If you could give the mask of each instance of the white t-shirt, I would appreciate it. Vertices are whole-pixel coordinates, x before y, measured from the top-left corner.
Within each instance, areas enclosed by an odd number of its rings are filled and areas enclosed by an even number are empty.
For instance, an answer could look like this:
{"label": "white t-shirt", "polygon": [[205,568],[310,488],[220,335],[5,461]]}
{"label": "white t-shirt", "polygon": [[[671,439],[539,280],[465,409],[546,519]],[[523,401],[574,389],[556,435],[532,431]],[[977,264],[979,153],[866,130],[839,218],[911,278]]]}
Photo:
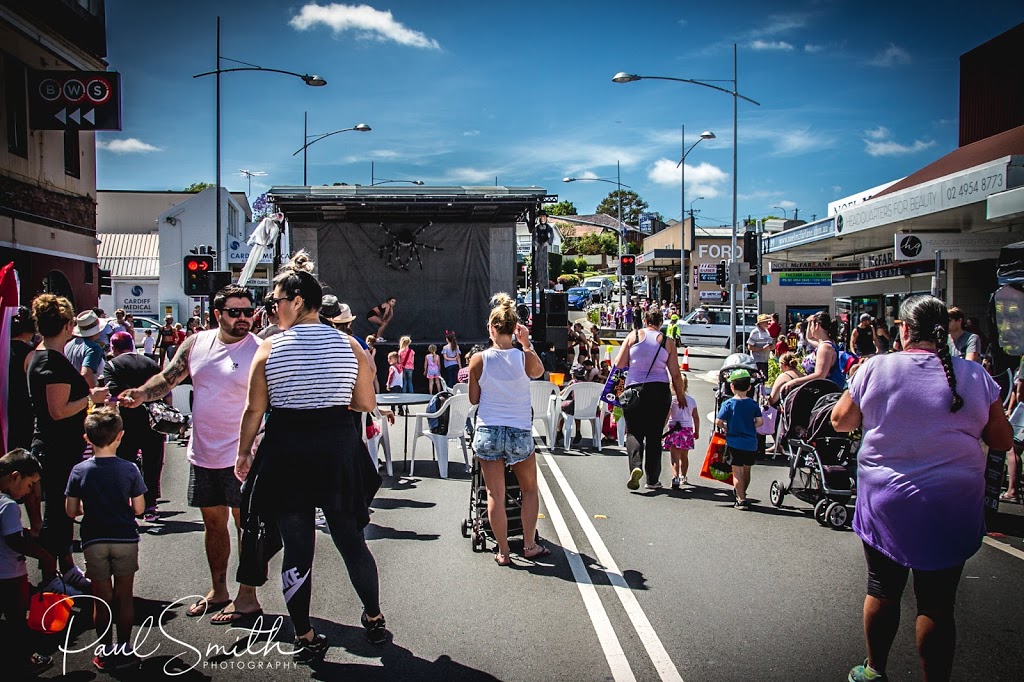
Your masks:
{"label": "white t-shirt", "polygon": [[693,410],[697,408],[695,400],[691,395],[687,394],[685,407],[680,406],[677,399],[673,399],[671,406],[671,414],[670,423],[678,423],[683,427],[694,428],[693,415]]}
{"label": "white t-shirt", "polygon": [[27,575],[26,557],[12,549],[2,538],[8,535],[21,533],[23,528],[20,508],[17,502],[4,493],[0,493],[0,579],[18,578]]}
{"label": "white t-shirt", "polygon": [[758,347],[768,346],[762,350],[750,350],[749,352],[754,358],[756,362],[767,363],[771,352],[771,348],[774,344],[771,336],[766,330],[756,327],[748,337],[747,344]]}
{"label": "white t-shirt", "polygon": [[144,338],[144,354],[153,354],[155,346],[155,338],[151,335],[149,335]]}

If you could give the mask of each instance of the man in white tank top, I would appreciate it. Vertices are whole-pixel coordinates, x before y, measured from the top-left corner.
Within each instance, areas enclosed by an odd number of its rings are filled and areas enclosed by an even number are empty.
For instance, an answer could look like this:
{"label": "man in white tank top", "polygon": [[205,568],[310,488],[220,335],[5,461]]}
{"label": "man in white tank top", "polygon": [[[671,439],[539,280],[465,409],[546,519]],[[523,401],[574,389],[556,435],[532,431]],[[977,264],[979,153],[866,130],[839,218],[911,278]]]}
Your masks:
{"label": "man in white tank top", "polygon": [[162,398],[190,375],[193,383],[192,432],[187,451],[190,468],[188,504],[201,509],[205,531],[205,542],[212,584],[205,597],[188,608],[187,615],[195,617],[222,608],[210,621],[217,624],[227,624],[262,613],[255,587],[240,584],[238,595],[232,603],[227,586],[227,571],[231,545],[228,519],[233,515],[237,531],[240,524],[240,484],[234,475],[241,419],[246,404],[249,369],[261,340],[251,333],[254,311],[253,299],[247,289],[232,285],[217,292],[213,299],[213,314],[218,327],[187,337],[165,369],[140,387],[122,392],[118,399],[124,407],[133,407]]}

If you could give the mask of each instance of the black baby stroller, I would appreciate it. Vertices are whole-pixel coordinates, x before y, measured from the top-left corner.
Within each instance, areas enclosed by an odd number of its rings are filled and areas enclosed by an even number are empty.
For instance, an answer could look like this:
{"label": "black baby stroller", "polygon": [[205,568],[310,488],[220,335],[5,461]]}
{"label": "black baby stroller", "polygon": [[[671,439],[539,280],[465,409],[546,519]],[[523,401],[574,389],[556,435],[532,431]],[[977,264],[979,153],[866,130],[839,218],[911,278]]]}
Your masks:
{"label": "black baby stroller", "polygon": [[[474,454],[471,470],[471,486],[469,506],[469,516],[461,522],[462,537],[471,538],[473,552],[483,552],[487,550],[487,542],[495,540],[488,517],[487,494],[479,461]],[[505,507],[509,537],[522,534],[522,496],[518,480],[510,466],[505,466]]]}
{"label": "black baby stroller", "polygon": [[770,490],[770,500],[774,507],[780,507],[786,494],[791,494],[814,507],[814,517],[820,524],[838,529],[846,525],[849,518],[847,505],[855,494],[855,463],[854,440],[847,434],[840,434],[831,426],[831,413],[842,392],[841,388],[829,380],[814,380],[790,391],[783,401],[782,419],[779,431],[779,446],[789,459],[788,482],[773,480]]}
{"label": "black baby stroller", "polygon": [[751,376],[751,389],[748,395],[756,400],[760,394],[767,377],[763,376],[759,370],[753,356],[743,353],[737,353],[727,356],[718,374],[718,385],[715,395],[716,399],[715,410],[716,415],[724,402],[733,396],[728,378],[732,371],[739,369],[747,369]]}

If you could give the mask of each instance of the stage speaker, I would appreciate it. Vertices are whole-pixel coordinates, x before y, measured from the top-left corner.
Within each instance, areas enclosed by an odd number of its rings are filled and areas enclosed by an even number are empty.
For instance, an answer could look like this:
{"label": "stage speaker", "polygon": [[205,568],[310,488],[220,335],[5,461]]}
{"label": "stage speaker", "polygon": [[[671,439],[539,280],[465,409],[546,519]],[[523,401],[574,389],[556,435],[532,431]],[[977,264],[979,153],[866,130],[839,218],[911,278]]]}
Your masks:
{"label": "stage speaker", "polygon": [[546,316],[546,322],[548,327],[565,327],[569,324],[568,315],[568,295],[564,293],[552,292],[554,293],[545,293],[544,304],[541,313]]}

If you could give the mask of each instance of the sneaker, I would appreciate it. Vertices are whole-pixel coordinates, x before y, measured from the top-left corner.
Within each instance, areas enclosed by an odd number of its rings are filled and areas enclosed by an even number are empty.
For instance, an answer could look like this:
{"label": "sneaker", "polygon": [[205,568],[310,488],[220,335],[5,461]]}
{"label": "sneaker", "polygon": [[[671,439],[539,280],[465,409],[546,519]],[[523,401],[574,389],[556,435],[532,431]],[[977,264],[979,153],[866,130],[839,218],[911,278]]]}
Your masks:
{"label": "sneaker", "polygon": [[92,663],[96,669],[102,672],[114,670],[115,668],[114,664],[115,656],[111,655],[97,655],[92,659]]}
{"label": "sneaker", "polygon": [[91,581],[85,575],[79,567],[75,566],[63,575],[63,581],[67,586],[75,589],[82,593],[91,593]]}
{"label": "sneaker", "polygon": [[744,509],[748,509],[752,506],[749,499],[744,499],[740,504]]}
{"label": "sneaker", "polygon": [[655,490],[663,488],[663,484],[659,481],[654,483],[649,483],[645,485],[645,489],[650,490]]}
{"label": "sneaker", "polygon": [[321,508],[317,508],[315,514],[315,526],[318,528],[326,528],[327,524],[326,518]]}
{"label": "sneaker", "polygon": [[297,663],[304,664],[308,664],[323,658],[328,648],[328,642],[326,636],[317,632],[311,641],[307,641],[300,638],[296,638],[293,643],[293,660]]}
{"label": "sneaker", "polygon": [[369,642],[376,645],[383,644],[387,638],[385,619],[383,617],[377,620],[372,621],[368,619],[365,609],[360,618],[361,623],[366,630],[366,635]]}
{"label": "sneaker", "polygon": [[680,477],[673,477],[671,486],[673,489],[677,489],[680,487],[681,481]]}
{"label": "sneaker", "polygon": [[81,596],[84,592],[64,582],[60,576],[55,576],[52,580],[39,588],[39,592],[61,593],[72,597]]}
{"label": "sneaker", "polygon": [[112,661],[112,669],[117,670],[122,670],[134,668],[138,668],[141,664],[141,658],[132,651],[132,652],[115,654]]}
{"label": "sneaker", "polygon": [[143,520],[148,523],[152,523],[158,520],[159,516],[157,512],[157,508],[155,506],[146,508],[143,514]]}
{"label": "sneaker", "polygon": [[28,675],[32,676],[36,676],[47,670],[54,665],[52,657],[37,653],[33,653],[26,662],[22,665],[22,671]]}
{"label": "sneaker", "polygon": [[864,664],[853,667],[848,676],[848,682],[883,682],[887,679],[884,673],[876,671],[868,665],[868,661],[866,658]]}
{"label": "sneaker", "polygon": [[685,476],[681,477],[681,482],[680,480],[681,485],[690,485],[689,480],[688,482],[687,476],[683,475]]}
{"label": "sneaker", "polygon": [[639,468],[634,468],[631,472],[629,480],[627,483],[627,488],[631,490],[639,490],[639,481],[643,475],[643,471]]}

